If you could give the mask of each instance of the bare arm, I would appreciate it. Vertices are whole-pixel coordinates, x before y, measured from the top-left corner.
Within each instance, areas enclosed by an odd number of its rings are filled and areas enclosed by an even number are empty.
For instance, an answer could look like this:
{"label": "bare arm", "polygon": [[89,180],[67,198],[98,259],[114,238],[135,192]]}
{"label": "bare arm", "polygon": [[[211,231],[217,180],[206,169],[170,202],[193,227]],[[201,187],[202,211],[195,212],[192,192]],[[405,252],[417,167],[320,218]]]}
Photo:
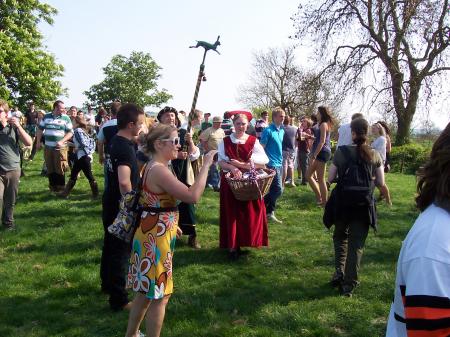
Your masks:
{"label": "bare arm", "polygon": [[195,146],[195,145],[192,139],[192,134],[188,132],[185,135],[185,140],[188,145],[188,153],[191,154],[195,152],[199,149]]}
{"label": "bare arm", "polygon": [[13,118],[10,119],[10,123],[15,126],[18,132],[19,138],[25,146],[31,146],[33,141],[32,140],[32,139],[26,132],[21,125],[18,119],[13,117]]}
{"label": "bare arm", "polygon": [[222,161],[222,160],[218,162],[219,166],[224,170],[226,170],[232,172],[235,177],[239,178],[242,176],[242,172],[239,170],[238,166],[234,165],[236,164],[232,162]]}
{"label": "bare arm", "polygon": [[61,140],[56,143],[57,145],[57,147],[63,147],[68,140],[72,138],[73,134],[72,130],[71,132],[70,130],[69,132],[65,134],[65,136]]}
{"label": "bare arm", "polygon": [[201,168],[199,173],[193,185],[189,187],[189,188],[178,180],[166,167],[160,166],[153,169],[152,176],[148,175],[146,179],[146,184],[156,186],[158,190],[164,191],[171,195],[177,199],[187,203],[197,203],[204,191],[209,168],[213,161],[213,156],[218,152],[214,150],[207,153],[204,157],[204,164]]}
{"label": "bare arm", "polygon": [[41,146],[41,140],[43,133],[43,131],[39,128],[38,128],[36,136],[36,150],[39,150]]}
{"label": "bare arm", "polygon": [[125,194],[126,193],[132,191],[131,176],[131,170],[129,166],[125,165],[122,165],[118,166],[118,177],[119,187],[121,194]]}

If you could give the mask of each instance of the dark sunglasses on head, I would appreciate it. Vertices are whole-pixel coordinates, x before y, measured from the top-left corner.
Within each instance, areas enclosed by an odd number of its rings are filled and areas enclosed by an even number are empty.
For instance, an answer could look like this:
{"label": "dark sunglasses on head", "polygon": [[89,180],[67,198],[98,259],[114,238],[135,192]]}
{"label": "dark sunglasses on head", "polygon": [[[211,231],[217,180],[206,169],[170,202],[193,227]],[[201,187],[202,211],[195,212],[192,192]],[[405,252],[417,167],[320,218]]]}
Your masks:
{"label": "dark sunglasses on head", "polygon": [[160,111],[163,113],[171,112],[173,113],[177,113],[177,110],[176,109],[172,107],[167,106],[165,107]]}
{"label": "dark sunglasses on head", "polygon": [[176,146],[180,144],[180,139],[179,137],[175,137],[172,139],[161,139],[161,141],[171,142],[172,144]]}

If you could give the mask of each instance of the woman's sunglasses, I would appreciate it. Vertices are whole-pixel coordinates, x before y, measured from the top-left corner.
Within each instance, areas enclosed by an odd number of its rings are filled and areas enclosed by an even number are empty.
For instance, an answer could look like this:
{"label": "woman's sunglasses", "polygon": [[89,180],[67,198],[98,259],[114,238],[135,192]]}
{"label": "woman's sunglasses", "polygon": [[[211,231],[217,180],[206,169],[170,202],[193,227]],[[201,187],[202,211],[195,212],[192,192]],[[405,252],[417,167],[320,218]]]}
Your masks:
{"label": "woman's sunglasses", "polygon": [[175,137],[172,139],[161,139],[161,141],[165,141],[170,142],[174,145],[176,146],[180,144],[180,139],[179,137]]}

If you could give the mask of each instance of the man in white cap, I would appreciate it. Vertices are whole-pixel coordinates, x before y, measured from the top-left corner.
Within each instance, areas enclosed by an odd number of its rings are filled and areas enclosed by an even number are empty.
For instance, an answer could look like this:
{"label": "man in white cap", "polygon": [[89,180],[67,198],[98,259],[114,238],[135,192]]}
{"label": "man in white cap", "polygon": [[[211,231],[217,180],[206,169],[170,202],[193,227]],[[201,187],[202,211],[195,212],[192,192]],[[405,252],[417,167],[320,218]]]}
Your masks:
{"label": "man in white cap", "polygon": [[[200,136],[200,140],[205,153],[206,153],[212,150],[217,150],[219,145],[223,140],[225,133],[221,126],[222,121],[222,117],[216,115],[213,119],[213,125],[202,132]],[[210,167],[207,181],[207,185],[210,185],[215,191],[219,191],[219,187],[220,181],[219,173],[216,162]]]}

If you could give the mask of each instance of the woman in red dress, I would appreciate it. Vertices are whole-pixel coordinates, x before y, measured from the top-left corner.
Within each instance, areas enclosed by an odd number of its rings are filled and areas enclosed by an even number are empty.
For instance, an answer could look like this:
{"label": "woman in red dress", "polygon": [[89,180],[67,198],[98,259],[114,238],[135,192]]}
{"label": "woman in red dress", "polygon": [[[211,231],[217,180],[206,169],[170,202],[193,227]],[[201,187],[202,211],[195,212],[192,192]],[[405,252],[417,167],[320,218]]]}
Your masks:
{"label": "woman in red dress", "polygon": [[234,117],[233,123],[235,131],[231,135],[224,138],[223,142],[219,144],[219,165],[222,169],[221,174],[220,197],[220,248],[225,248],[229,249],[229,255],[232,260],[236,260],[240,254],[240,247],[255,247],[268,246],[268,233],[265,204],[264,199],[260,199],[249,201],[240,201],[235,198],[232,191],[225,178],[225,174],[231,171],[234,176],[241,177],[243,171],[250,169],[250,163],[252,160],[256,168],[263,168],[268,161],[268,157],[256,137],[246,134],[248,123],[247,115],[239,114]]}

